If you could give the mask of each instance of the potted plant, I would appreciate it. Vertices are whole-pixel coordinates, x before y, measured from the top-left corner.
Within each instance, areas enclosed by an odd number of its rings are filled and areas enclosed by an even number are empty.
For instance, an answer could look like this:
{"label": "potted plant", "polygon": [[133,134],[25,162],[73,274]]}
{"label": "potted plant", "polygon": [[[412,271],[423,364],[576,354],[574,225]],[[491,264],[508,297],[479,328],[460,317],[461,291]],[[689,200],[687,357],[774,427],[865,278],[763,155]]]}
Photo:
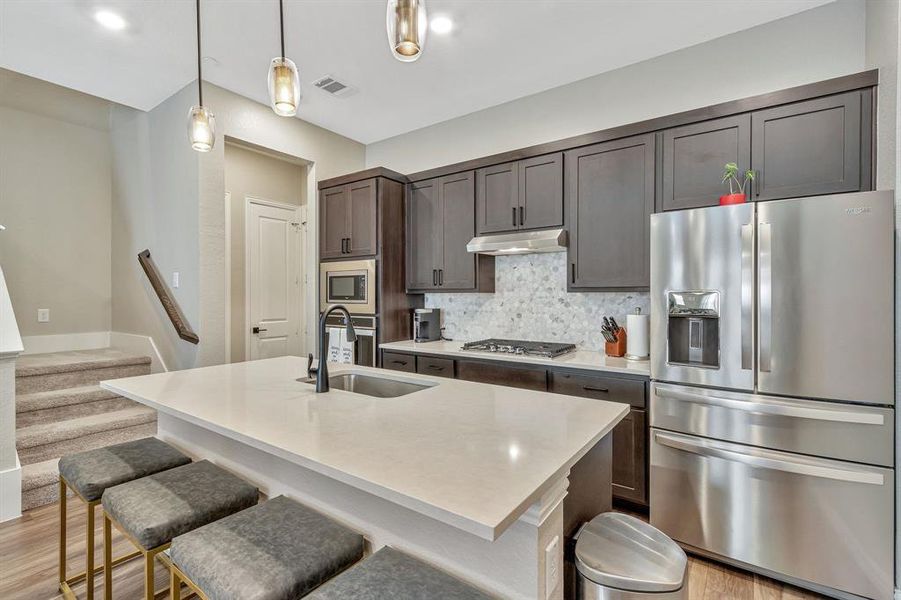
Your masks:
{"label": "potted plant", "polygon": [[[744,203],[746,200],[745,188],[749,182],[754,180],[754,172],[750,169],[745,171],[743,181],[739,180],[738,175],[739,169],[735,162],[725,163],[722,183],[728,182],[730,190],[729,194],[721,196],[719,200],[719,205],[727,205]],[[737,193],[734,187],[738,187]]]}

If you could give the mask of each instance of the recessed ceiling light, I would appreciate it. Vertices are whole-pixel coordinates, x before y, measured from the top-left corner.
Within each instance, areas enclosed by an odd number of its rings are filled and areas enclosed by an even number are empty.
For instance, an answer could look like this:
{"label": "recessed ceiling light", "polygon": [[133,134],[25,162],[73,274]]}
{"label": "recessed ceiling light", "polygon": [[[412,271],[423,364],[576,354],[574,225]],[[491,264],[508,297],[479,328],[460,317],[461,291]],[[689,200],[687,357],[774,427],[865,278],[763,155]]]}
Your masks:
{"label": "recessed ceiling light", "polygon": [[96,21],[103,26],[111,30],[123,30],[127,25],[127,23],[123,17],[113,12],[106,10],[99,10],[93,15]]}
{"label": "recessed ceiling light", "polygon": [[433,32],[437,34],[446,34],[452,31],[454,25],[452,20],[446,16],[437,16],[431,20],[430,27]]}

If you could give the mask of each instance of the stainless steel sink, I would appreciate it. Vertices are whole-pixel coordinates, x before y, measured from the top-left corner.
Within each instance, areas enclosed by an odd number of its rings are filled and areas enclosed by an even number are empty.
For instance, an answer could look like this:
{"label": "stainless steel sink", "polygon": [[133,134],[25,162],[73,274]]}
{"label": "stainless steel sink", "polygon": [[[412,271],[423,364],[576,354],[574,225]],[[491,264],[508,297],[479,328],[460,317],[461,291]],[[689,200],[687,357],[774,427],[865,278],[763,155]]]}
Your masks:
{"label": "stainless steel sink", "polygon": [[[340,390],[381,398],[392,398],[402,396],[432,387],[432,385],[414,383],[381,377],[377,377],[356,373],[343,373],[329,376],[329,385],[331,389]],[[302,378],[297,381],[315,384],[315,379]]]}

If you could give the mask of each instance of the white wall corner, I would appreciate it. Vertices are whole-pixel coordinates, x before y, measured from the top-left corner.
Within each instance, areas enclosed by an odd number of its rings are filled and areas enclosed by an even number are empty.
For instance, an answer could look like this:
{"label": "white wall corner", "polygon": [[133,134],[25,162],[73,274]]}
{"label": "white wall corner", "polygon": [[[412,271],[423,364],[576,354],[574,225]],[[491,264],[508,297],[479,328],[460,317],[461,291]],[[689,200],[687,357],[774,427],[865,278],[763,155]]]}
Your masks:
{"label": "white wall corner", "polygon": [[148,336],[119,332],[109,332],[110,346],[135,354],[147,356],[151,357],[151,373],[167,372],[170,370],[161,355],[152,337]]}
{"label": "white wall corner", "polygon": [[30,336],[22,336],[24,354],[38,354],[43,353],[104,348],[110,346],[110,331],[97,331],[80,333]]}
{"label": "white wall corner", "polygon": [[15,467],[0,472],[0,522],[6,521],[21,517],[21,500],[22,488],[21,465],[16,454]]}

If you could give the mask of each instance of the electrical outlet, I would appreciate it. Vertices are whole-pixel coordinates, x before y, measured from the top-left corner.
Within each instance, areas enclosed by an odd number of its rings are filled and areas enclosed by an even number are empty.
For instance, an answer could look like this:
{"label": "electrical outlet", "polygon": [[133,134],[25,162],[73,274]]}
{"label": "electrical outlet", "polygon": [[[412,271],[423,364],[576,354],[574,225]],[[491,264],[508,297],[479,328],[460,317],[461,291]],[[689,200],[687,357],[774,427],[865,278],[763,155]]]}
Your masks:
{"label": "electrical outlet", "polygon": [[560,541],[559,536],[555,536],[545,549],[545,587],[546,591],[545,595],[546,599],[550,599],[553,595],[560,583],[561,576],[559,563]]}
{"label": "electrical outlet", "polygon": [[50,309],[45,308],[41,309],[38,309],[37,314],[37,319],[39,323],[46,323],[50,321]]}
{"label": "electrical outlet", "polygon": [[179,272],[173,272],[172,277],[172,287],[175,289],[179,288],[180,279],[179,278]]}

